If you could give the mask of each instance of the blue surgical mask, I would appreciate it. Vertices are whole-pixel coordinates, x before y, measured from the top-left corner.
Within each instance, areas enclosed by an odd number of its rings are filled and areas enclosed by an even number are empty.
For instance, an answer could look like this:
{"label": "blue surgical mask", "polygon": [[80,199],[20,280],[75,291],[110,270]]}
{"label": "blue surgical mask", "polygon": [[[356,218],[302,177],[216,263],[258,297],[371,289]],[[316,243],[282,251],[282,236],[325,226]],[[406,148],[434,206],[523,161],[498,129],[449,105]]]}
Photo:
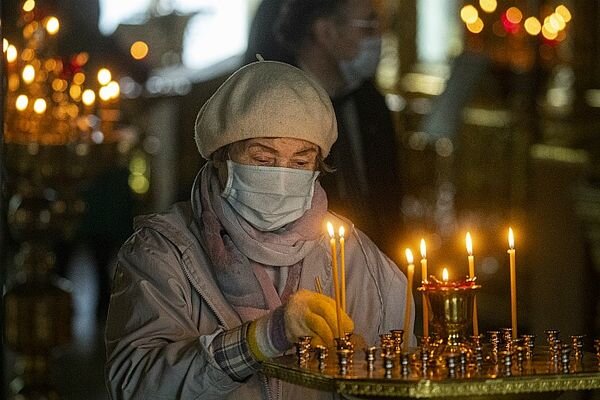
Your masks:
{"label": "blue surgical mask", "polygon": [[351,90],[358,88],[366,79],[371,79],[375,76],[380,59],[382,40],[380,36],[373,36],[361,40],[359,44],[359,51],[355,58],[340,62],[340,68],[348,89]]}
{"label": "blue surgical mask", "polygon": [[302,217],[307,210],[311,208],[314,191],[314,184],[320,172],[289,168],[246,165],[227,160],[228,176],[225,188],[221,195],[226,199],[236,212],[257,229],[263,231],[274,231]]}

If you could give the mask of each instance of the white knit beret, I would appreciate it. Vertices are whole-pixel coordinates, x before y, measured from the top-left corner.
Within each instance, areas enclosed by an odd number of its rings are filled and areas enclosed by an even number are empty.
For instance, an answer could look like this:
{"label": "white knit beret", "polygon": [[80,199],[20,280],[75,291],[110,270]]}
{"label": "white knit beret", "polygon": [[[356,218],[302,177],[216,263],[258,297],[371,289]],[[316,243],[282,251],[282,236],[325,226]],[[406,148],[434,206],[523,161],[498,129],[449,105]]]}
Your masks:
{"label": "white knit beret", "polygon": [[328,155],[331,147],[337,138],[337,124],[332,104],[326,91],[313,79],[300,69],[284,63],[272,61],[260,61],[242,67],[230,76],[201,108],[197,116],[195,126],[195,139],[199,152],[205,159],[209,159],[214,151],[225,145],[245,139],[267,137],[282,137],[302,139],[318,145],[324,158]]}

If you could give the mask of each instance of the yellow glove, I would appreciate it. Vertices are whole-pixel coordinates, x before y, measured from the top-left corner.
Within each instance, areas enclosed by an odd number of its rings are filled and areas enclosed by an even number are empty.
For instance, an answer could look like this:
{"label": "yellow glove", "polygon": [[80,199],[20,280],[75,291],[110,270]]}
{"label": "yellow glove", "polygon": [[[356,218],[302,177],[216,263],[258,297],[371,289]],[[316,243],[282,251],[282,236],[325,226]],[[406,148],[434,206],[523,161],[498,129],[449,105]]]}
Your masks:
{"label": "yellow glove", "polygon": [[[313,336],[313,345],[329,345],[333,344],[334,337],[340,337],[337,327],[336,306],[335,301],[329,297],[312,291],[302,289],[291,296],[285,307],[284,317],[285,321],[285,331],[287,339],[292,343],[298,340],[299,336]],[[342,334],[346,332],[352,332],[354,328],[353,322],[349,316],[341,310]]]}
{"label": "yellow glove", "polygon": [[[250,324],[246,336],[249,348],[256,358],[261,361],[279,355],[291,347],[292,343],[298,340],[299,336],[313,336],[313,345],[332,345],[334,337],[338,337],[337,332],[336,306],[334,300],[321,294],[302,289],[290,297],[286,304],[278,308],[269,314],[254,321]],[[349,316],[342,311],[341,319],[343,332],[351,332],[354,328],[353,322]]]}

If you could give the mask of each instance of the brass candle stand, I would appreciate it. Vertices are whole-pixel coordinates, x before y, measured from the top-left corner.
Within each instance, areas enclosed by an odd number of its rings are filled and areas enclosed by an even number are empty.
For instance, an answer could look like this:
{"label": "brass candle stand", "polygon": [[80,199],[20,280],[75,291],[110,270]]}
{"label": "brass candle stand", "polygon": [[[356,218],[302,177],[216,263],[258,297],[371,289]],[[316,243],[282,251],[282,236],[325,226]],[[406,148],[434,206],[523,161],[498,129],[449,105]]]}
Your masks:
{"label": "brass candle stand", "polygon": [[352,337],[347,335],[342,339],[336,339],[336,345],[329,349],[320,346],[315,350],[311,348],[309,338],[302,337],[297,344],[297,356],[285,356],[263,363],[263,369],[266,375],[306,387],[361,398],[479,398],[502,395],[508,399],[555,398],[565,391],[600,389],[600,340],[594,340],[595,354],[583,352],[584,337],[576,335],[564,341],[560,339],[560,332],[550,329],[546,331],[546,346],[536,345],[534,335],[523,335],[513,340],[511,328],[490,331],[485,335],[467,336],[472,319],[473,298],[480,287],[473,278],[458,283],[448,283],[432,280],[418,289],[425,294],[430,310],[431,336],[421,338],[419,346],[402,352],[403,333],[400,329],[381,334],[379,346],[368,346],[355,352]]}

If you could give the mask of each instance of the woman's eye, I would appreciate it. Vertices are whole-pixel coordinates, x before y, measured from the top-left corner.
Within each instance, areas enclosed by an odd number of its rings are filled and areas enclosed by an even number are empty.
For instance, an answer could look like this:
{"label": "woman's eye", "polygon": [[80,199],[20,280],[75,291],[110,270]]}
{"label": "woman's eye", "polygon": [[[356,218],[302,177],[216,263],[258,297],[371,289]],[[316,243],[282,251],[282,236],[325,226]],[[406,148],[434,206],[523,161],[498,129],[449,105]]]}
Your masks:
{"label": "woman's eye", "polygon": [[312,167],[313,165],[313,163],[309,161],[305,160],[298,160],[293,162],[294,167],[300,169],[308,169]]}
{"label": "woman's eye", "polygon": [[268,165],[272,164],[272,160],[267,158],[255,158],[255,161],[259,164],[264,164]]}

